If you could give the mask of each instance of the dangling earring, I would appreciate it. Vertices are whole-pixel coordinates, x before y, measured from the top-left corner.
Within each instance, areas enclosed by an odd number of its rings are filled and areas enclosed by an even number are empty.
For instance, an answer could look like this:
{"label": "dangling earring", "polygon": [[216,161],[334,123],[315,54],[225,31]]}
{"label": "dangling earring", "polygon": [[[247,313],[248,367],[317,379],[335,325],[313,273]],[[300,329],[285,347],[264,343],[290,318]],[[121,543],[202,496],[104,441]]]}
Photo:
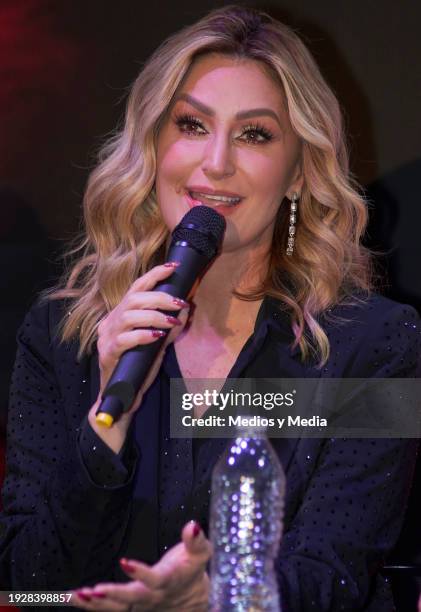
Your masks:
{"label": "dangling earring", "polygon": [[293,252],[294,244],[295,240],[296,228],[295,226],[297,217],[297,210],[299,198],[298,194],[295,191],[292,196],[290,207],[289,225],[288,234],[288,239],[286,252],[287,256],[292,256]]}

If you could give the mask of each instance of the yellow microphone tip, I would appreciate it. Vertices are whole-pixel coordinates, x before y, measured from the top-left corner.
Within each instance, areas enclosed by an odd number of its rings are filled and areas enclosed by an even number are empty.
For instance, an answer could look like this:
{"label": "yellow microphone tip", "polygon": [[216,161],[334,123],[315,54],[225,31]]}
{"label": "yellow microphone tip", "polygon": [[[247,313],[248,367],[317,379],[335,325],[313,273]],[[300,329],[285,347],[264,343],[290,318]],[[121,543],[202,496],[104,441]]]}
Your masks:
{"label": "yellow microphone tip", "polygon": [[96,415],[95,419],[98,424],[109,428],[113,424],[114,420],[112,416],[109,414],[101,412],[100,412]]}

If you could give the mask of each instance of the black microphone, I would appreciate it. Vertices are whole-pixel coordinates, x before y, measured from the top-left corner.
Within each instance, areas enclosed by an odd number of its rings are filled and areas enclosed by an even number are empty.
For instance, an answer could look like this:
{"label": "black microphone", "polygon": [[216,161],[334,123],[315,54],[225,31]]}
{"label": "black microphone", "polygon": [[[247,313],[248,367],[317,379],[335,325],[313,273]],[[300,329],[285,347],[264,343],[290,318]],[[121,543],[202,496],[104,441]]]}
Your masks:
{"label": "black microphone", "polygon": [[[167,261],[177,261],[181,263],[169,278],[155,286],[154,291],[162,291],[178,298],[185,299],[199,276],[216,256],[221,246],[226,225],[225,218],[213,209],[202,205],[190,209],[173,231],[171,243],[167,255]],[[166,337],[164,337],[149,345],[140,345],[123,353],[116,366],[102,395],[102,401],[96,412],[96,422],[109,427],[125,412],[129,410],[151,367]],[[171,314],[177,315],[180,313],[176,312]]]}

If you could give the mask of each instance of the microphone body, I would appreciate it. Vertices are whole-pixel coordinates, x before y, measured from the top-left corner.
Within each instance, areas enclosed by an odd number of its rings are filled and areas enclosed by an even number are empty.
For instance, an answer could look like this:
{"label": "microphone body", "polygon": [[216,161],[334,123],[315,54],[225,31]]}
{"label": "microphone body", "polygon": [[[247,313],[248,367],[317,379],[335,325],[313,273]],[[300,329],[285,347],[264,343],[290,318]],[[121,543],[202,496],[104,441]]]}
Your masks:
{"label": "microphone body", "polygon": [[[188,212],[174,231],[172,242],[167,255],[167,261],[178,261],[180,265],[176,268],[170,278],[156,285],[153,290],[165,292],[177,298],[186,299],[197,279],[216,255],[222,240],[225,227],[225,219],[209,207],[201,206],[193,209]],[[118,420],[122,413],[129,410],[164,342],[166,337],[161,337],[151,344],[137,346],[125,352],[121,357],[111,376],[103,393],[101,403],[96,413],[97,422],[108,427]],[[209,220],[206,215],[216,224],[218,232],[214,228],[210,235],[206,227]],[[176,316],[180,313],[176,311],[168,314]],[[203,211],[196,209],[208,209]]]}

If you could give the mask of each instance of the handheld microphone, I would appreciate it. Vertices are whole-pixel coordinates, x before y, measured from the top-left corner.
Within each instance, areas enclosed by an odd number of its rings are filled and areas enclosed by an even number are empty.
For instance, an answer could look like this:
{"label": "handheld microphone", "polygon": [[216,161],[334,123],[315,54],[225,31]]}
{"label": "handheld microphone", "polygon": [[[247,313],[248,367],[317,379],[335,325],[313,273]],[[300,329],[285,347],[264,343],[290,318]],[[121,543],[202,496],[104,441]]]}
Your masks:
{"label": "handheld microphone", "polygon": [[[177,261],[181,263],[169,278],[155,286],[154,291],[161,291],[185,300],[199,276],[216,256],[221,246],[226,225],[225,218],[210,207],[202,205],[190,209],[173,231],[172,238],[167,255],[167,261]],[[121,414],[129,410],[151,367],[165,339],[164,336],[151,344],[138,346],[123,353],[110,378],[102,395],[102,401],[96,412],[96,421],[100,424],[109,427],[120,418]],[[173,313],[177,316],[178,312]]]}

